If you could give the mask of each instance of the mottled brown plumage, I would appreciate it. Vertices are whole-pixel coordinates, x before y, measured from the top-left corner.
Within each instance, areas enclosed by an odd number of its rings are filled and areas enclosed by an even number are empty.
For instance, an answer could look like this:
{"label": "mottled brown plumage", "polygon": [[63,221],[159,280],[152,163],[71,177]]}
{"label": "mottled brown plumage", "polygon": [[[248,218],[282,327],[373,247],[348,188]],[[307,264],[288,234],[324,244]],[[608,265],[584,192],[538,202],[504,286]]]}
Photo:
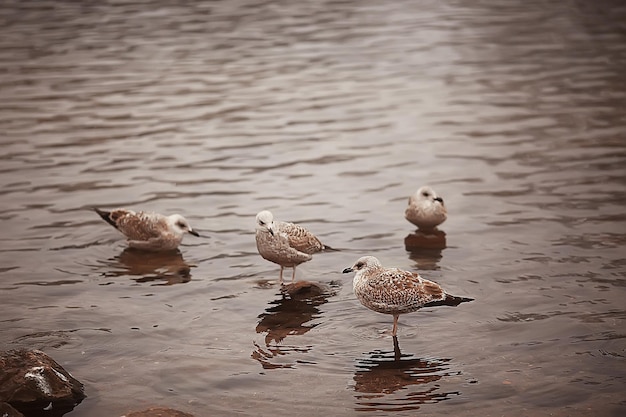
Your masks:
{"label": "mottled brown plumage", "polygon": [[395,337],[397,330],[398,315],[415,311],[425,306],[431,306],[444,305],[455,306],[463,302],[473,300],[468,298],[456,297],[446,293],[437,283],[422,278],[419,274],[394,268],[384,268],[376,257],[366,256],[359,259],[352,267],[344,269],[344,273],[356,271],[353,281],[353,289],[356,296],[364,306],[376,312],[393,315],[394,321],[392,333]]}
{"label": "mottled brown plumage", "polygon": [[181,242],[185,232],[198,236],[198,233],[193,230],[184,217],[178,214],[167,216],[161,214],[141,211],[137,213],[131,210],[120,208],[109,211],[106,211],[94,208],[101,218],[117,229],[127,237],[129,246],[135,248],[145,250],[156,251],[171,250],[176,249]]}
{"label": "mottled brown plumage", "polygon": [[326,248],[317,237],[303,227],[296,224],[279,221],[274,221],[272,213],[266,210],[258,213],[256,217],[256,243],[259,254],[265,259],[280,265],[280,280],[282,283],[283,277],[283,271],[285,267],[293,267],[292,281],[295,279],[295,269],[297,265],[312,259],[312,254],[322,251]]}

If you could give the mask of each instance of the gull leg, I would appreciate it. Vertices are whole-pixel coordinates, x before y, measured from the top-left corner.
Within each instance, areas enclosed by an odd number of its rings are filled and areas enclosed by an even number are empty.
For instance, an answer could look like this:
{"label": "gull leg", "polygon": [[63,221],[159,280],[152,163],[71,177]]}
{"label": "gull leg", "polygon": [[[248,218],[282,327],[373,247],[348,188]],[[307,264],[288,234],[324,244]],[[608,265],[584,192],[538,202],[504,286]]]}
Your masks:
{"label": "gull leg", "polygon": [[393,336],[394,356],[394,360],[396,361],[400,361],[401,357],[401,353],[398,341],[397,336]]}
{"label": "gull leg", "polygon": [[395,314],[393,315],[394,319],[392,332],[392,336],[394,336],[395,337],[397,333],[397,326],[398,322],[399,314]]}
{"label": "gull leg", "polygon": [[280,269],[280,275],[279,280],[282,285],[283,282],[283,270],[284,268],[281,264]]}
{"label": "gull leg", "polygon": [[292,282],[294,282],[295,281],[296,267],[295,265],[293,268],[292,278]]}

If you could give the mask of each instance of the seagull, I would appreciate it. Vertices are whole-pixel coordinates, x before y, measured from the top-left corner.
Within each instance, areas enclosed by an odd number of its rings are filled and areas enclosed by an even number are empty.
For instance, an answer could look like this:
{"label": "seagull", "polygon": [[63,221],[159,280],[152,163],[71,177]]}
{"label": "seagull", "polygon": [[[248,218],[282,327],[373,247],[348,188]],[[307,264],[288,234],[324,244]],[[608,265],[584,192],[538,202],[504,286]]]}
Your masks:
{"label": "seagull", "polygon": [[342,273],[348,273],[356,271],[353,281],[353,289],[356,296],[364,306],[376,312],[393,315],[394,319],[392,332],[392,336],[396,336],[399,315],[412,312],[424,307],[441,306],[439,305],[456,306],[463,302],[474,301],[470,298],[452,296],[444,291],[439,284],[422,278],[419,274],[394,268],[384,268],[378,259],[372,256],[364,256],[357,260],[353,266],[344,269]]}
{"label": "seagull", "polygon": [[405,218],[410,222],[417,226],[419,229],[428,230],[434,229],[438,225],[444,222],[447,217],[447,212],[442,198],[438,196],[432,188],[428,186],[421,186],[409,199],[408,206],[405,211]]}
{"label": "seagull", "polygon": [[295,274],[296,266],[312,259],[312,254],[319,252],[325,249],[331,249],[326,246],[314,235],[302,226],[288,222],[274,221],[273,214],[269,211],[265,210],[260,212],[256,216],[256,243],[259,254],[265,259],[280,265],[280,282],[283,283],[283,271],[285,267],[293,267],[292,281],[295,281]]}
{"label": "seagull", "polygon": [[133,248],[150,251],[165,251],[177,249],[183,238],[184,233],[189,233],[195,236],[200,236],[197,232],[193,230],[186,219],[181,214],[174,214],[167,216],[161,214],[150,212],[135,212],[131,210],[120,208],[109,211],[102,210],[94,208],[95,212],[108,223],[117,229],[127,237],[129,246]]}

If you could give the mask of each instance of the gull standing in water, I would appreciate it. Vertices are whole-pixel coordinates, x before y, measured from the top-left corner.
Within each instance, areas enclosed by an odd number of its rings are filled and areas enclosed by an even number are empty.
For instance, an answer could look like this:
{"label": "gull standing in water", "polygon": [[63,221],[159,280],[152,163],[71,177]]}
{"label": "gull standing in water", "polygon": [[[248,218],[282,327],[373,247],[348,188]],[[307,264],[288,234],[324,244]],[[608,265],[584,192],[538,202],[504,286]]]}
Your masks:
{"label": "gull standing in water", "polygon": [[442,198],[438,196],[432,188],[428,186],[421,186],[409,199],[408,206],[405,211],[405,218],[422,230],[431,230],[446,220],[447,216],[447,212]]}
{"label": "gull standing in water", "polygon": [[270,211],[265,210],[260,212],[256,215],[256,243],[259,254],[265,259],[280,265],[280,282],[283,283],[283,271],[285,267],[293,267],[292,281],[295,280],[296,266],[312,259],[312,254],[319,252],[325,249],[331,249],[326,246],[314,235],[302,226],[287,222],[275,221]]}
{"label": "gull standing in water", "polygon": [[165,251],[177,249],[183,238],[184,233],[188,233],[196,236],[200,236],[197,232],[193,230],[186,219],[181,214],[174,214],[167,216],[161,214],[150,212],[136,212],[122,208],[118,208],[110,211],[106,211],[94,208],[101,218],[114,227],[126,236],[130,247],[143,250],[152,251]]}
{"label": "gull standing in water", "polygon": [[456,306],[463,302],[474,301],[470,298],[458,297],[446,293],[439,284],[422,278],[419,274],[394,268],[383,268],[379,260],[372,256],[363,256],[351,267],[344,269],[342,273],[356,272],[353,281],[353,289],[356,296],[364,306],[376,312],[393,315],[394,320],[393,324],[392,335],[396,336],[399,315],[412,312],[424,307],[441,306],[439,305]]}

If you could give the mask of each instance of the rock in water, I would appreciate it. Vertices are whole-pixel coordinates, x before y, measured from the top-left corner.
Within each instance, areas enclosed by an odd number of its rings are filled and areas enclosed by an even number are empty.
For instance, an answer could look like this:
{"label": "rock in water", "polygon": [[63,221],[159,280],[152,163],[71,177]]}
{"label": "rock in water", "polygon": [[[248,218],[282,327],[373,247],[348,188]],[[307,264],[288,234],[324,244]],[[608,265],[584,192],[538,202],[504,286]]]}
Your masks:
{"label": "rock in water", "polygon": [[45,415],[52,417],[61,416],[70,411],[85,398],[83,384],[70,375],[66,370],[43,352],[38,350],[12,350],[0,352],[0,402],[5,402],[26,415],[40,414],[45,410]]}
{"label": "rock in water", "polygon": [[132,412],[122,417],[194,417],[193,415],[176,410],[168,408],[160,407],[154,407],[141,411]]}

